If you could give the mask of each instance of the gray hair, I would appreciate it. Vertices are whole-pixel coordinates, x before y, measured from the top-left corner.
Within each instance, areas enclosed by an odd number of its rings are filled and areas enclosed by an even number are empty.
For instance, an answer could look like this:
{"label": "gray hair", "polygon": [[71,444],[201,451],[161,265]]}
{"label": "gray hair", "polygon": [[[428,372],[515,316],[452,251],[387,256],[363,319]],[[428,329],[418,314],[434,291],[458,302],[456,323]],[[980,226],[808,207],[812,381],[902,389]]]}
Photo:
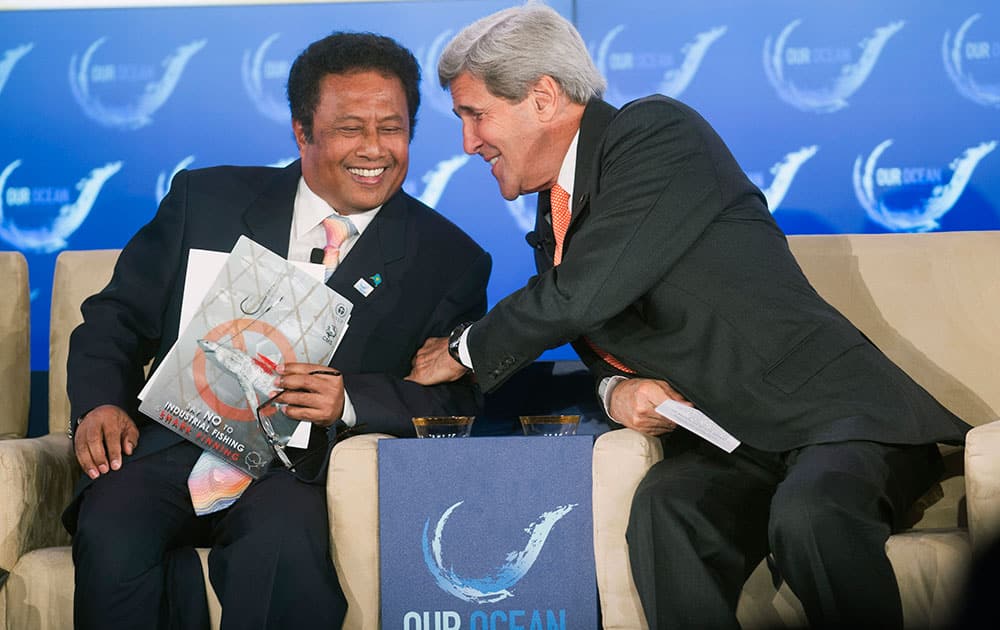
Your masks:
{"label": "gray hair", "polygon": [[574,103],[585,104],[592,98],[602,96],[607,84],[594,64],[580,35],[573,25],[547,5],[532,3],[503,10],[483,18],[468,26],[452,39],[442,54],[438,64],[438,75],[441,86],[447,89],[457,76],[466,71],[484,82],[490,94],[519,103],[526,97],[531,86],[544,75],[552,77]]}

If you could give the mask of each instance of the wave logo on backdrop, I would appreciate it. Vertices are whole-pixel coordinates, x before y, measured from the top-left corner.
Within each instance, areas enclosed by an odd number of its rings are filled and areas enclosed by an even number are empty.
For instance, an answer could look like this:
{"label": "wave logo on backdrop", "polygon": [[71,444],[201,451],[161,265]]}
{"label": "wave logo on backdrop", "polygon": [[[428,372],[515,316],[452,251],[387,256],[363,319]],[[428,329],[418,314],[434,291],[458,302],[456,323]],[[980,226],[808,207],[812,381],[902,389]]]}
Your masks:
{"label": "wave logo on backdrop", "polygon": [[[155,197],[158,203],[162,202],[168,192],[174,178],[178,173],[187,168],[195,161],[195,155],[189,155],[182,159],[172,170],[168,175],[166,171],[162,171],[158,174],[155,189]],[[286,157],[266,165],[275,168],[283,168],[295,161],[298,157]]]}
{"label": "wave logo on backdrop", "polygon": [[854,163],[853,182],[856,196],[869,218],[889,230],[903,232],[925,232],[938,228],[940,219],[950,211],[962,194],[979,162],[996,148],[997,141],[984,142],[966,149],[949,163],[950,177],[945,181],[945,169],[937,167],[880,167],[878,163],[883,154],[894,142],[888,139],[878,145],[866,159],[859,155]]}
{"label": "wave logo on backdrop", "polygon": [[763,176],[759,173],[748,173],[749,178],[761,189],[766,198],[769,209],[773,215],[784,199],[793,181],[801,166],[819,151],[819,145],[810,145],[788,153],[771,167],[769,172],[773,177],[770,185],[765,188]]}
{"label": "wave logo on backdrop", "polygon": [[646,93],[627,94],[625,90],[617,86],[616,76],[626,72],[659,72],[664,68],[652,91],[676,98],[682,94],[692,81],[711,45],[726,33],[728,26],[718,26],[696,34],[693,39],[682,46],[680,63],[676,64],[672,54],[660,52],[610,51],[615,40],[626,28],[624,24],[619,24],[606,34],[599,45],[596,55],[596,64],[601,74],[609,79],[606,100],[613,103],[622,104],[648,94]]}
{"label": "wave logo on backdrop", "polygon": [[460,576],[451,568],[446,568],[442,555],[442,541],[444,527],[453,513],[464,501],[459,501],[447,509],[438,520],[431,538],[430,533],[430,518],[425,523],[423,537],[423,556],[428,569],[442,590],[464,601],[476,603],[494,603],[514,596],[511,590],[525,575],[537,559],[555,524],[573,509],[577,504],[568,504],[543,513],[525,529],[529,539],[523,550],[507,553],[505,563],[483,577],[471,578]]}
{"label": "wave logo on backdrop", "polygon": [[[471,156],[466,154],[459,154],[447,159],[440,161],[420,178],[423,185],[423,192],[414,195],[423,203],[435,209],[448,184],[456,171],[466,164]],[[405,188],[409,191],[416,191],[419,187],[412,181],[406,181]]]}
{"label": "wave logo on backdrop", "polygon": [[2,93],[4,87],[14,67],[21,58],[31,51],[34,45],[33,43],[29,43],[4,51],[0,58],[0,93]]}
{"label": "wave logo on backdrop", "polygon": [[[857,44],[862,51],[855,62],[852,47],[842,46],[811,47],[807,45],[789,45],[789,38],[802,22],[800,18],[787,25],[773,42],[771,36],[766,37],[763,54],[763,64],[768,79],[781,99],[801,110],[820,113],[832,113],[848,106],[848,99],[863,85],[870,75],[889,39],[903,28],[905,22],[900,20],[875,28],[870,35]],[[791,75],[812,82],[822,81],[825,85],[818,87],[800,87]],[[823,70],[837,66],[833,77]]]}
{"label": "wave logo on backdrop", "polygon": [[267,54],[273,43],[280,37],[280,33],[274,33],[264,40],[255,51],[245,50],[242,63],[242,78],[245,89],[258,111],[266,117],[276,122],[287,124],[290,119],[290,111],[285,95],[285,90],[291,63],[288,59],[267,59]]}
{"label": "wave logo on backdrop", "polygon": [[[0,238],[21,250],[43,253],[52,253],[65,248],[69,237],[80,227],[89,214],[105,182],[120,170],[123,163],[118,161],[94,169],[76,184],[77,198],[71,204],[69,189],[53,187],[7,187],[8,177],[23,163],[19,158],[7,165],[0,174]],[[29,218],[30,227],[21,227],[10,214],[14,208],[26,208],[33,205]],[[40,208],[59,204],[59,209],[51,219]]]}
{"label": "wave logo on backdrop", "polygon": [[440,33],[426,49],[422,47],[416,52],[422,69],[421,86],[421,99],[432,107],[431,108],[452,120],[454,116],[452,99],[449,92],[441,88],[438,81],[437,66],[441,53],[451,37],[452,30],[445,30]]}
{"label": "wave logo on backdrop", "polygon": [[942,48],[945,69],[949,77],[955,85],[961,95],[978,104],[1000,108],[1000,84],[981,83],[975,79],[969,68],[963,65],[967,60],[980,68],[989,63],[994,69],[1000,66],[1000,39],[989,40],[985,39],[972,39],[967,36],[971,26],[981,18],[981,14],[974,14],[963,22],[951,41],[951,31],[945,31]]}
{"label": "wave logo on backdrop", "polygon": [[[203,39],[179,46],[162,60],[163,71],[160,77],[156,77],[156,68],[150,64],[128,63],[95,63],[94,56],[108,38],[101,37],[89,46],[82,56],[72,55],[69,69],[69,82],[74,97],[87,116],[105,126],[125,130],[137,130],[150,124],[154,113],[165,103],[173,92],[187,64],[194,55],[206,45],[207,40]],[[95,91],[111,91],[112,85],[142,84],[141,90],[131,103],[116,105],[106,105]]]}

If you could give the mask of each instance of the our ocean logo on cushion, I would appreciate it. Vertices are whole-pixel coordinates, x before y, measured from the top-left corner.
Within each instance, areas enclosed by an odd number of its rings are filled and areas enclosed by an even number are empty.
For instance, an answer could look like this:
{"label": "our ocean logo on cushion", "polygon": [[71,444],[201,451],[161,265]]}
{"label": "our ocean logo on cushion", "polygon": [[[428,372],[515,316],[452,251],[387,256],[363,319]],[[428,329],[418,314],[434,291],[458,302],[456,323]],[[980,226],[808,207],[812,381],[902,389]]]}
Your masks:
{"label": "our ocean logo on cushion", "polygon": [[106,181],[121,169],[123,162],[113,162],[93,169],[76,184],[75,192],[66,187],[54,186],[7,186],[9,178],[22,165],[22,160],[17,159],[7,165],[0,173],[0,238],[20,250],[42,253],[51,253],[67,248],[67,240],[85,221]]}
{"label": "our ocean logo on cushion", "polygon": [[950,30],[945,33],[942,45],[942,53],[946,72],[962,96],[978,104],[1000,108],[1000,36],[984,34],[982,25],[970,34],[973,26],[981,19],[982,14],[977,13],[966,19],[952,37]]}
{"label": "our ocean logo on cushion", "polygon": [[785,26],[776,38],[767,37],[764,44],[763,63],[767,77],[781,99],[801,110],[819,113],[833,113],[848,106],[848,101],[868,79],[889,40],[904,27],[905,21],[899,20],[875,28],[857,44],[818,42],[821,36],[815,33],[811,37],[817,42],[804,42],[792,39],[792,35],[803,24],[803,20],[797,18]]}
{"label": "our ocean logo on cushion", "polygon": [[105,126],[125,130],[135,130],[148,126],[153,120],[152,115],[164,105],[175,89],[188,63],[206,44],[208,40],[202,39],[178,46],[158,64],[131,61],[125,62],[94,58],[102,46],[108,41],[108,37],[101,37],[92,43],[82,55],[73,54],[69,67],[69,82],[73,96],[88,117]]}
{"label": "our ocean logo on cushion", "polygon": [[538,558],[555,524],[574,509],[577,504],[567,504],[541,514],[537,520],[529,524],[524,530],[529,536],[523,549],[506,554],[505,562],[483,576],[462,576],[445,562],[443,538],[445,526],[452,514],[464,501],[459,501],[448,508],[441,516],[432,531],[429,518],[425,524],[423,534],[423,557],[428,569],[439,587],[444,591],[464,601],[481,604],[497,602],[514,596],[513,590],[516,585],[527,573]]}
{"label": "our ocean logo on cushion", "polygon": [[280,37],[280,33],[274,33],[265,39],[256,49],[244,51],[241,69],[243,83],[246,91],[258,112],[270,120],[287,125],[290,120],[290,113],[285,93],[287,81],[291,66],[291,62],[289,56],[276,56],[272,54],[272,46]]}
{"label": "our ocean logo on cushion", "polygon": [[925,232],[938,228],[940,219],[952,209],[963,193],[978,164],[997,148],[997,140],[985,141],[965,149],[944,167],[931,165],[879,165],[883,155],[894,143],[892,138],[879,143],[867,157],[859,155],[854,162],[853,181],[856,197],[870,219],[888,230],[900,232]]}
{"label": "our ocean logo on cushion", "polygon": [[27,43],[4,51],[0,56],[0,93],[2,93],[5,85],[18,61],[33,49],[34,43]]}
{"label": "our ocean logo on cushion", "polygon": [[767,200],[768,206],[772,214],[780,207],[802,165],[814,156],[819,150],[819,145],[809,145],[785,154],[781,159],[770,167],[769,172],[771,177],[770,184],[765,186],[765,177],[761,171],[748,171],[747,175],[755,185],[759,187]]}
{"label": "our ocean logo on cushion", "polygon": [[658,49],[638,50],[634,48],[635,42],[631,39],[633,48],[623,49],[616,46],[616,40],[626,29],[625,24],[619,24],[610,30],[601,40],[594,55],[598,69],[608,82],[605,100],[619,106],[627,102],[654,92],[677,98],[681,96],[693,80],[711,46],[728,31],[728,26],[716,26],[697,33],[680,47],[679,54]]}

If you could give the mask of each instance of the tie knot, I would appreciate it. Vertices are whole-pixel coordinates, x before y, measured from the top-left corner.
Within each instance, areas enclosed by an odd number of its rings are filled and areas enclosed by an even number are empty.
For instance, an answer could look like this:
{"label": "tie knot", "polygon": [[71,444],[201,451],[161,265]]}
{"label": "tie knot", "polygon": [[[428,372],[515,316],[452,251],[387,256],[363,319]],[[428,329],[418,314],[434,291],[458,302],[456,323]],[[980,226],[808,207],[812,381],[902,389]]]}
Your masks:
{"label": "tie knot", "polygon": [[570,197],[568,192],[558,184],[555,184],[550,191],[550,197],[551,205],[554,211],[564,212],[568,214],[569,210],[569,203]]}
{"label": "tie knot", "polygon": [[336,214],[332,214],[322,220],[327,239],[327,247],[339,248],[342,243],[358,232],[352,221],[346,217]]}
{"label": "tie knot", "polygon": [[325,217],[322,222],[326,235],[327,242],[324,252],[323,263],[327,268],[329,274],[338,265],[340,258],[340,248],[345,241],[359,233],[352,221],[346,217],[336,214]]}

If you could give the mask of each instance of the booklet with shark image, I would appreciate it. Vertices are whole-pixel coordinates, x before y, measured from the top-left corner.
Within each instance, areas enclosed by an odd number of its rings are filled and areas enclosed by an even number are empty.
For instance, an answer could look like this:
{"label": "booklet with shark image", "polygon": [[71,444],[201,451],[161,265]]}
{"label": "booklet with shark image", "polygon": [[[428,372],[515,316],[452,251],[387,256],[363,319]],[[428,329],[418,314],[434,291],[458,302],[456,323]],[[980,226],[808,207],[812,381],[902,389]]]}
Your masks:
{"label": "booklet with shark image", "polygon": [[346,330],[353,303],[294,265],[246,237],[241,237],[190,321],[144,391],[140,411],[231,464],[258,478],[276,455],[288,466],[283,449],[298,423],[284,416],[281,407],[268,401],[278,391],[275,386],[277,364],[293,362],[328,364]]}

